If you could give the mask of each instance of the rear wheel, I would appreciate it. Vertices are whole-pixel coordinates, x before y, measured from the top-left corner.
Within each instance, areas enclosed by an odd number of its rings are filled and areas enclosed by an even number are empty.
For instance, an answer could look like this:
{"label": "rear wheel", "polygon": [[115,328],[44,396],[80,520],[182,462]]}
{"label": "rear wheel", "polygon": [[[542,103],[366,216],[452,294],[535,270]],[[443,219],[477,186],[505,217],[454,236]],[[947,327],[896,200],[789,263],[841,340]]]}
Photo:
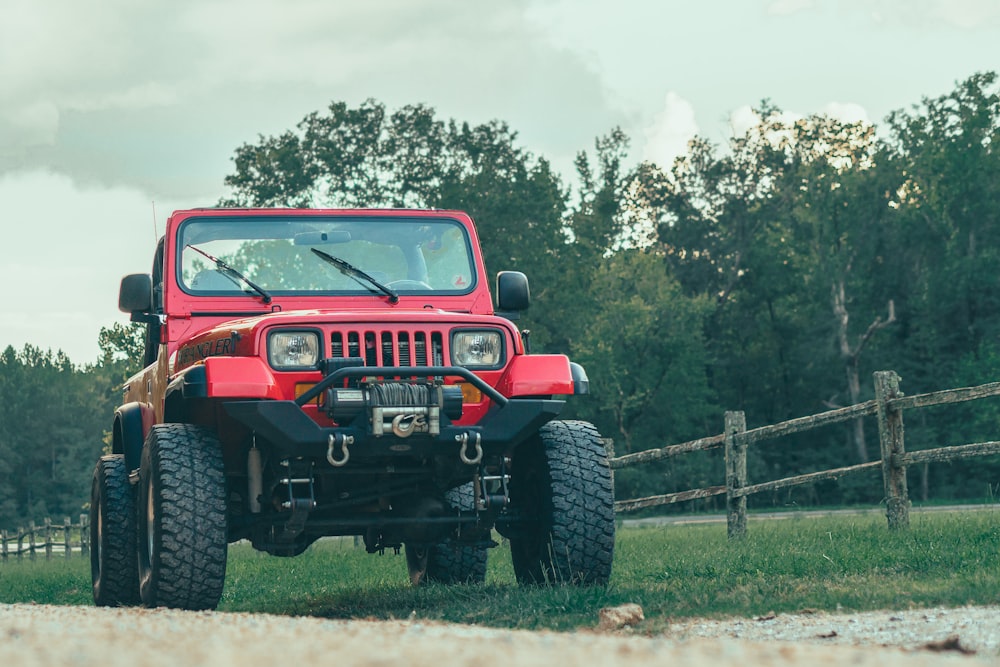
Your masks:
{"label": "rear wheel", "polygon": [[225,579],[227,540],[225,479],[221,445],[213,433],[202,427],[185,424],[161,424],[153,427],[146,440],[141,460],[138,507],[138,560],[141,601],[148,607],[163,606],[191,610],[214,609],[220,600]]}
{"label": "rear wheel", "polygon": [[[472,545],[453,542],[444,542],[428,546],[405,545],[407,564],[411,581],[415,586],[425,582],[435,582],[445,584],[480,584],[485,581],[488,556],[487,546]],[[453,509],[474,510],[474,492],[471,482],[446,492],[445,497]]]}
{"label": "rear wheel", "polygon": [[540,428],[537,441],[523,444],[513,457],[511,479],[511,504],[522,525],[510,536],[512,560],[517,580],[523,584],[606,584],[611,574],[615,534],[612,479],[605,448],[595,427],[589,423],[578,421],[553,421]]}
{"label": "rear wheel", "polygon": [[135,489],[130,485],[124,456],[119,454],[100,457],[93,474],[90,516],[91,562],[93,599],[97,606],[135,605],[139,603],[139,581],[136,556]]}

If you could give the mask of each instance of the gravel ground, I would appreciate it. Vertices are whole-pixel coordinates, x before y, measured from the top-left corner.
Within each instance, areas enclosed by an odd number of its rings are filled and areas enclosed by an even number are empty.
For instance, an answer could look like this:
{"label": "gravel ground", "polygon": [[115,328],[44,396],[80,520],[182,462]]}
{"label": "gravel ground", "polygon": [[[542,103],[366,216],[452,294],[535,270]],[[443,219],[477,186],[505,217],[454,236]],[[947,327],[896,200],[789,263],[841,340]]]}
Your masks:
{"label": "gravel ground", "polygon": [[670,625],[668,636],[683,640],[699,637],[726,637],[740,640],[805,642],[810,644],[896,647],[911,650],[947,650],[977,654],[984,657],[991,657],[1000,665],[1000,606],[988,607],[937,608],[899,612],[870,612],[847,614],[831,614],[823,612],[788,615],[768,615],[754,619],[717,621],[700,619],[679,621]]}
{"label": "gravel ground", "polygon": [[[655,637],[630,636],[628,630],[615,632],[539,633],[411,621],[340,621],[247,614],[33,605],[0,605],[0,666],[45,667],[52,665],[123,667],[198,665],[253,667],[306,664],[383,667],[501,664],[522,667],[597,664],[610,667],[654,664],[716,667],[762,665],[856,665],[862,667],[899,667],[1000,665],[997,633],[1000,626],[1000,607],[843,615],[807,614],[746,621],[688,621],[672,624],[668,633]],[[926,647],[930,642],[941,642],[940,651]]]}

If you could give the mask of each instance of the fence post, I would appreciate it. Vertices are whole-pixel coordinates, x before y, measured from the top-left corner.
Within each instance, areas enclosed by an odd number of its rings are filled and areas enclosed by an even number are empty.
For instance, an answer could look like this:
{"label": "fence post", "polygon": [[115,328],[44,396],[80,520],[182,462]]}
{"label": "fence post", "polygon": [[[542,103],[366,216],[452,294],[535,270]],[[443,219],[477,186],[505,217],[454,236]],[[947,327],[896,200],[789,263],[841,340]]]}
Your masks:
{"label": "fence post", "polygon": [[29,560],[35,560],[36,556],[35,546],[36,534],[36,525],[34,521],[29,521],[29,532],[28,536],[29,546]]}
{"label": "fence post", "polygon": [[87,557],[89,553],[88,522],[89,514],[80,514],[80,532],[81,554],[82,557]]}
{"label": "fence post", "polygon": [[888,527],[891,531],[909,528],[909,510],[910,502],[908,497],[906,468],[901,462],[901,458],[905,451],[902,410],[889,408],[886,401],[903,395],[899,390],[900,377],[893,371],[879,371],[874,373],[877,405],[877,414]]}
{"label": "fence post", "polygon": [[16,554],[18,562],[22,560],[22,552],[23,538],[25,535],[25,531],[23,527],[18,527],[17,538],[17,550]]}
{"label": "fence post", "polygon": [[747,503],[746,496],[734,496],[734,491],[747,486],[747,471],[746,456],[747,446],[744,440],[735,436],[746,432],[745,412],[726,411],[725,416],[725,454],[727,501],[727,534],[729,539],[741,539],[745,537],[747,528]]}
{"label": "fence post", "polygon": [[52,536],[52,527],[51,518],[46,517],[44,521],[44,530],[43,528],[45,554],[46,560],[51,560],[53,543]]}
{"label": "fence post", "polygon": [[65,558],[70,558],[71,554],[71,521],[69,517],[64,517],[64,529],[63,533],[64,537],[64,554]]}
{"label": "fence post", "polygon": [[8,558],[8,533],[5,528],[0,534],[0,540],[2,540],[2,559],[5,563]]}

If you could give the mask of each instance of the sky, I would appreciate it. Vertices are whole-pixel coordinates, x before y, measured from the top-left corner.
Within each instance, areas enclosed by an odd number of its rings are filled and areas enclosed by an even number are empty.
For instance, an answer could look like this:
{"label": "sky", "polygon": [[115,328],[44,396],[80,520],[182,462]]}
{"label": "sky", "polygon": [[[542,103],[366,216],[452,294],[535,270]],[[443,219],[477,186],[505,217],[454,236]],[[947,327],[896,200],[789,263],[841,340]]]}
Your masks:
{"label": "sky", "polygon": [[631,138],[631,158],[669,166],[696,134],[720,145],[752,123],[751,107],[766,99],[794,115],[821,113],[879,124],[890,113],[948,93],[975,72],[1000,71],[1000,0],[365,0],[3,0],[0,39],[0,279],[5,298],[0,323],[0,348],[29,345],[66,353],[75,364],[97,361],[99,328],[128,320],[117,309],[118,282],[124,274],[149,271],[155,239],[171,210],[212,205],[229,193],[224,184],[235,148],[293,128],[306,115],[339,100],[355,106],[372,97],[390,110],[419,102],[433,107],[441,118],[480,123],[499,118],[517,131],[521,146],[548,159],[570,184],[573,157],[617,126]]}

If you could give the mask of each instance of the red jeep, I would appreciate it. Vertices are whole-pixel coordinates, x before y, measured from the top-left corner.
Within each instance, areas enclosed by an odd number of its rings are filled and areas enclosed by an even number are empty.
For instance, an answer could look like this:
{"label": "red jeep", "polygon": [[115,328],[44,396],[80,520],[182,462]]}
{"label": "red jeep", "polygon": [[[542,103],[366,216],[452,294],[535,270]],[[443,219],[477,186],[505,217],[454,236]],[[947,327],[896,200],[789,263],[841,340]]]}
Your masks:
{"label": "red jeep", "polygon": [[296,556],[322,536],[362,536],[368,552],[404,549],[412,582],[483,582],[493,529],[509,540],[518,582],[604,584],[610,575],[614,542],[613,481],[600,435],[588,422],[556,420],[566,396],[588,392],[585,371],[562,355],[529,354],[527,336],[512,323],[529,303],[528,279],[517,271],[497,274],[495,313],[475,228],[469,216],[453,210],[382,210],[200,209],[174,212],[156,250],[152,273],[129,275],[122,280],[118,307],[147,326],[145,369],[129,379],[114,417],[112,454],[102,457],[95,468],[91,508],[93,596],[97,605],[137,604],[194,609],[216,608],[223,590],[228,544],[241,539],[274,556]]}

